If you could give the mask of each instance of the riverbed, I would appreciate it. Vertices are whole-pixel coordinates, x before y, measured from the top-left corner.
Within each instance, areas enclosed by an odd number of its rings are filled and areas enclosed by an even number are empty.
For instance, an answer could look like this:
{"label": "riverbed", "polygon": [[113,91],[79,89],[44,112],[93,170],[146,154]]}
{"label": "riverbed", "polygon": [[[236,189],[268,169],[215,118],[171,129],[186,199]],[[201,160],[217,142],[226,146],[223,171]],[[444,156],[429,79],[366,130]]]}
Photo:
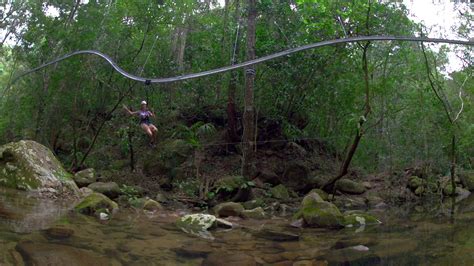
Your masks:
{"label": "riverbed", "polygon": [[19,191],[2,189],[0,193],[0,265],[97,265],[290,265],[474,265],[474,195],[457,203],[453,206],[450,201],[434,205],[392,207],[374,212],[383,224],[371,226],[347,228],[340,230],[290,227],[291,217],[275,217],[264,220],[244,220],[236,218],[230,219],[236,226],[232,229],[217,229],[210,232],[211,237],[205,239],[184,233],[175,226],[175,219],[191,211],[177,209],[153,213],[130,209],[122,209],[107,221],[101,221],[96,218],[82,215],[70,211],[70,204],[37,199],[33,196]]}

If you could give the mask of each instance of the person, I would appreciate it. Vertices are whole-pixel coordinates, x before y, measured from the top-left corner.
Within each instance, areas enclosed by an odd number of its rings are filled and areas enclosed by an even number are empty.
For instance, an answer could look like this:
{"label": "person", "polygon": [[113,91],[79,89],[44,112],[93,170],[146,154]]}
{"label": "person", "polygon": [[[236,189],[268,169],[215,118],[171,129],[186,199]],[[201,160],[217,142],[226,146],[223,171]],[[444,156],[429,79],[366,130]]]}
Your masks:
{"label": "person", "polygon": [[138,116],[140,126],[147,135],[149,136],[150,140],[150,146],[154,147],[155,145],[156,140],[157,130],[156,126],[151,123],[150,118],[151,117],[155,117],[155,114],[148,109],[148,107],[147,102],[143,100],[141,103],[141,107],[139,111],[132,111],[125,105],[123,105],[123,107],[127,113],[131,116]]}

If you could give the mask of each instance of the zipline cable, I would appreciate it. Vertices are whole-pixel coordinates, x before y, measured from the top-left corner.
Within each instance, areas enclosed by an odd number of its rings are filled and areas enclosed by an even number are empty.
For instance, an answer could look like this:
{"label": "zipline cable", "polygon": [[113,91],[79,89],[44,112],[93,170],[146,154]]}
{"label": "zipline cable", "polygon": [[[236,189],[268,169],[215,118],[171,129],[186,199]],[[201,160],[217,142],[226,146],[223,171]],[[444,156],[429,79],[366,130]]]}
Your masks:
{"label": "zipline cable", "polygon": [[237,64],[196,73],[193,73],[179,76],[164,78],[147,78],[135,75],[127,72],[123,69],[107,55],[101,52],[94,50],[81,50],[70,53],[25,72],[17,76],[10,85],[14,84],[16,81],[24,76],[37,71],[43,68],[77,55],[86,54],[90,54],[98,56],[105,60],[119,73],[123,76],[129,79],[147,84],[154,83],[168,83],[203,77],[233,70],[260,63],[285,56],[295,53],[320,47],[344,43],[371,41],[397,41],[420,42],[443,43],[463,45],[474,45],[474,41],[468,41],[447,39],[416,37],[392,36],[361,36],[359,37],[355,37],[345,38],[323,41],[289,49],[269,55]]}

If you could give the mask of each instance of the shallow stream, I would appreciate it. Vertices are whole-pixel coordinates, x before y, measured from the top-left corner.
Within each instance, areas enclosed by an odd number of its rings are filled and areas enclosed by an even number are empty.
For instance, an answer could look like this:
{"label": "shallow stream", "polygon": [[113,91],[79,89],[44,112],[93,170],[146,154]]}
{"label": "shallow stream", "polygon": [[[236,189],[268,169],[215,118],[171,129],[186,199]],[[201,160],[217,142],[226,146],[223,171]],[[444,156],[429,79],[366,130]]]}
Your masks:
{"label": "shallow stream", "polygon": [[[301,229],[289,227],[291,219],[275,218],[261,221],[253,220],[231,220],[239,227],[229,230],[218,229],[212,232],[213,240],[199,238],[185,233],[176,228],[173,222],[187,210],[168,211],[155,214],[131,210],[120,210],[110,221],[102,222],[94,218],[67,211],[68,205],[36,199],[21,192],[1,189],[0,194],[0,265],[87,265],[253,265],[257,264],[266,265],[461,265],[474,265],[474,195],[456,205],[454,217],[450,215],[451,204],[427,207],[389,209],[375,213],[382,221],[382,225],[351,228],[336,231],[321,229]],[[300,235],[296,241],[294,235]]]}

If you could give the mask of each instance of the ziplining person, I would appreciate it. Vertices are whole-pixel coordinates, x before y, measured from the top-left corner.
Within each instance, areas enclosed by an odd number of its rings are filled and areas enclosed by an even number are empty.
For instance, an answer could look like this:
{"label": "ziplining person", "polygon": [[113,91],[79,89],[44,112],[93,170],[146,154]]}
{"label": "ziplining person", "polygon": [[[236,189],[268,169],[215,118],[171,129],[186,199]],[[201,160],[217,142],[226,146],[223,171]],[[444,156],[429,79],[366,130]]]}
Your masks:
{"label": "ziplining person", "polygon": [[138,116],[139,120],[139,124],[145,133],[149,136],[150,140],[150,145],[151,147],[155,147],[157,132],[158,131],[156,126],[151,123],[150,117],[155,117],[155,114],[148,109],[148,105],[146,101],[144,100],[141,102],[141,106],[139,111],[132,111],[125,105],[123,105],[123,107],[129,116]]}

